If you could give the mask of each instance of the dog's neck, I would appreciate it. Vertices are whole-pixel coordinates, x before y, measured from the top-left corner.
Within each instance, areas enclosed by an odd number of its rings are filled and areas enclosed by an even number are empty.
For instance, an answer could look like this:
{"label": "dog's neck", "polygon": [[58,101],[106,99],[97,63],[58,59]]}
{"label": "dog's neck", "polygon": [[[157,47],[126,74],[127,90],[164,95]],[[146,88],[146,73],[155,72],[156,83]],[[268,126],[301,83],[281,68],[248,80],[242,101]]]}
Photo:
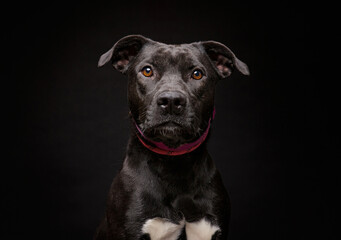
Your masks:
{"label": "dog's neck", "polygon": [[199,147],[193,151],[189,153],[177,156],[162,155],[155,153],[151,151],[142,144],[134,132],[132,132],[129,141],[127,149],[125,163],[123,164],[129,165],[129,168],[134,168],[136,169],[142,166],[147,166],[158,175],[161,175],[165,177],[169,176],[171,178],[178,178],[189,177],[192,173],[199,177],[202,175],[208,174],[203,172],[203,169],[211,169],[215,168],[214,164],[210,157],[208,153],[206,144],[208,139],[203,143]]}

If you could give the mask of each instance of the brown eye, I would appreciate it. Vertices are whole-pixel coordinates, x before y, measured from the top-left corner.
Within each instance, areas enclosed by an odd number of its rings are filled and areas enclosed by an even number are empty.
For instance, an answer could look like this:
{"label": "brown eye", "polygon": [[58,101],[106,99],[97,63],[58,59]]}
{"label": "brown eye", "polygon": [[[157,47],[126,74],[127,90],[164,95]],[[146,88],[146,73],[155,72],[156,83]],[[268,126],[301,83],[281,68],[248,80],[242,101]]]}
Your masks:
{"label": "brown eye", "polygon": [[153,71],[152,71],[151,67],[147,66],[142,69],[142,74],[146,77],[151,77],[153,75]]}
{"label": "brown eye", "polygon": [[200,80],[203,76],[203,74],[201,70],[194,70],[192,74],[192,78],[196,80]]}

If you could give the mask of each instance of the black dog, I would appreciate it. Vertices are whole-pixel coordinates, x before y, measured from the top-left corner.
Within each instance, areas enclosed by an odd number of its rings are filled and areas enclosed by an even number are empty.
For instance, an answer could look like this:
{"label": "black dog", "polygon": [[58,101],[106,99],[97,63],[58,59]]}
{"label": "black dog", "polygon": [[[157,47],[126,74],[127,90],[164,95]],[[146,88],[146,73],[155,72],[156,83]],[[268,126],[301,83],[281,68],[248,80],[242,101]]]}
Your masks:
{"label": "black dog", "polygon": [[175,240],[179,239],[198,240],[227,239],[230,208],[228,196],[220,175],[206,149],[207,136],[214,113],[214,94],[217,81],[230,75],[235,69],[246,75],[249,75],[248,67],[235,56],[231,50],[221,43],[210,41],[176,45],[169,45],[157,42],[139,35],[131,35],[121,39],[107,52],[101,56],[98,66],[102,66],[110,61],[116,69],[128,76],[128,98],[133,129],[122,168],[113,181],[108,200],[106,215],[96,234],[95,239],[128,240],[150,239],[155,240]]}

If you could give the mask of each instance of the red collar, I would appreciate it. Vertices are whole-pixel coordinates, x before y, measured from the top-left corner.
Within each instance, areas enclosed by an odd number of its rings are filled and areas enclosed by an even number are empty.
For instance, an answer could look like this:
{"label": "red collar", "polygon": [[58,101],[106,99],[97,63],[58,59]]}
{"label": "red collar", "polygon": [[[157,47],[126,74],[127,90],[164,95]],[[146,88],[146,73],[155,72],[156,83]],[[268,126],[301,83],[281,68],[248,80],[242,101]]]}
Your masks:
{"label": "red collar", "polygon": [[137,136],[140,141],[145,147],[154,152],[162,155],[175,156],[181,155],[192,152],[196,149],[204,142],[208,135],[211,123],[211,120],[213,120],[215,116],[215,109],[213,109],[212,118],[209,119],[208,124],[208,125],[205,131],[198,139],[193,142],[184,144],[176,148],[171,148],[167,146],[162,142],[159,142],[153,141],[147,138],[143,133],[134,120],[135,126],[138,131],[136,133]]}

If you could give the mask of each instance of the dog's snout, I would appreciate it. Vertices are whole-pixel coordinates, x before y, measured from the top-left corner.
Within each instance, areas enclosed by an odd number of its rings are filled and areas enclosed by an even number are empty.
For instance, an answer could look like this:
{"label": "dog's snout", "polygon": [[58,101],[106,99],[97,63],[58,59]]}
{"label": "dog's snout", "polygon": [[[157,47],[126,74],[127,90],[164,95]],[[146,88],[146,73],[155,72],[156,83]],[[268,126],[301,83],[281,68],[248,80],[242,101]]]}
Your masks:
{"label": "dog's snout", "polygon": [[182,93],[174,91],[167,91],[169,92],[164,92],[159,95],[157,99],[157,105],[162,109],[164,113],[169,114],[178,114],[182,113],[186,106],[186,97]]}

